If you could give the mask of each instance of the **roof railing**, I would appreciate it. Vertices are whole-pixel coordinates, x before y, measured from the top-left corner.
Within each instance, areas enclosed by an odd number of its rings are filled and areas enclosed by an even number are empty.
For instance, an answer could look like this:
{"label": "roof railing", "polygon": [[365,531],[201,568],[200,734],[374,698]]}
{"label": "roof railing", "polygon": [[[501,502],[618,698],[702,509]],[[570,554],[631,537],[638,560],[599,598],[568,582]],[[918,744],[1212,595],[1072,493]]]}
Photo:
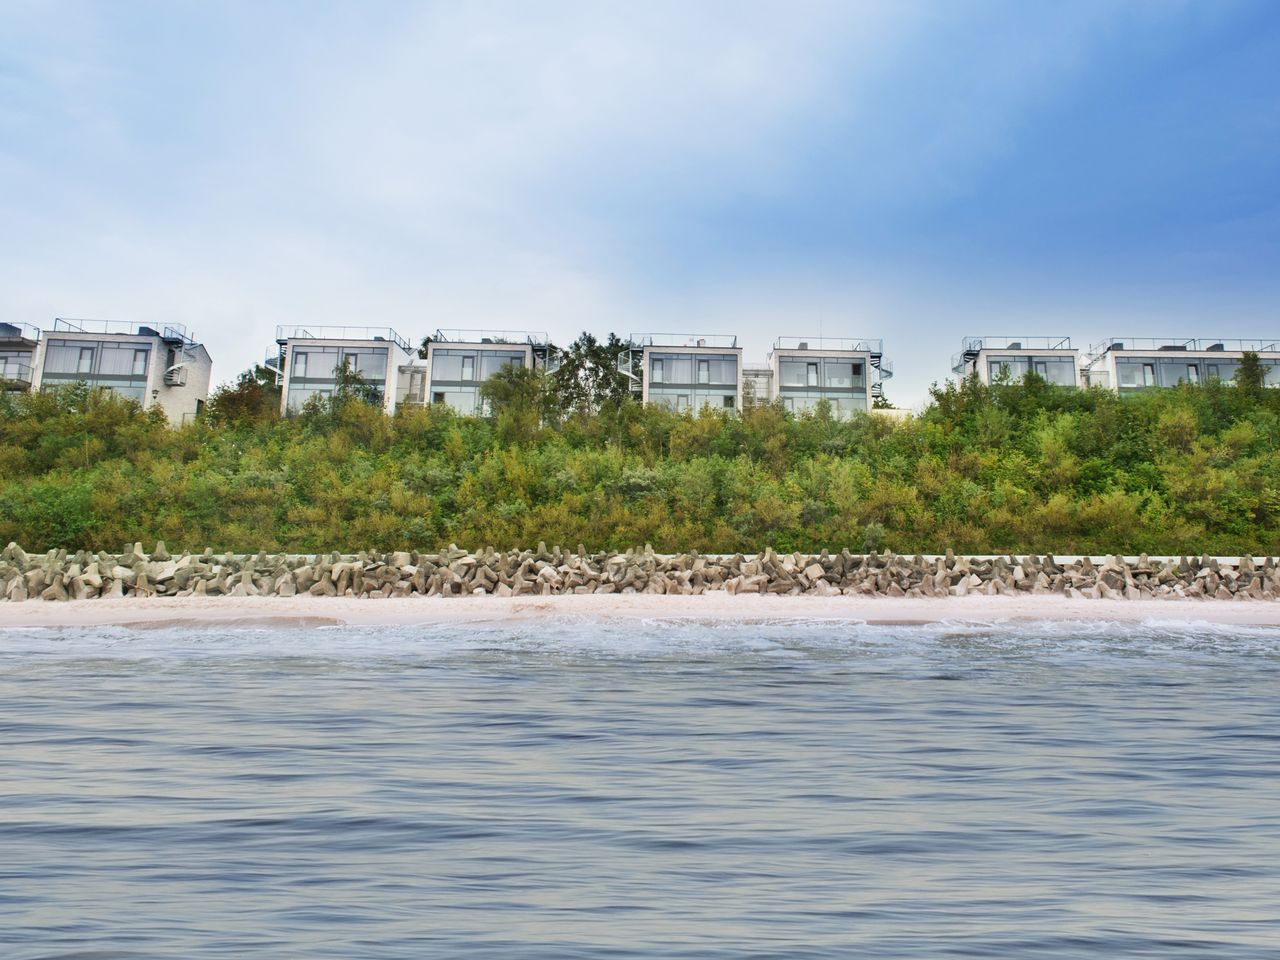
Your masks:
{"label": "roof railing", "polygon": [[24,323],[0,322],[0,342],[7,341],[29,341],[34,342],[39,340],[41,333],[38,327]]}
{"label": "roof railing", "polygon": [[386,327],[311,325],[278,325],[276,332],[276,339],[279,344],[291,339],[341,340],[362,341],[387,341],[393,343],[407,354],[413,353],[409,343],[393,329]]}
{"label": "roof railing", "polygon": [[176,323],[162,324],[153,324],[145,322],[87,319],[55,318],[53,332],[138,336],[156,337],[169,342],[177,342],[189,347],[194,347],[197,342],[184,325]]}
{"label": "roof railing", "polygon": [[1070,337],[1066,337],[988,336],[977,337],[965,337],[962,342],[962,353],[974,353],[984,350],[1072,350]]}
{"label": "roof railing", "polygon": [[536,331],[502,330],[485,328],[479,329],[437,329],[431,339],[437,342],[457,343],[530,345],[537,347],[547,347],[551,341],[547,332]]}
{"label": "roof railing", "polygon": [[716,334],[650,333],[633,333],[628,335],[628,340],[635,348],[654,347],[680,347],[737,349],[737,335]]}
{"label": "roof railing", "polygon": [[1103,339],[1090,347],[1090,354],[1100,356],[1110,351],[1134,351],[1175,352],[1184,351],[1207,352],[1280,352],[1280,338],[1245,339],[1118,337]]}
{"label": "roof railing", "polygon": [[874,338],[789,337],[788,337],[778,337],[774,343],[774,350],[838,351],[843,352],[866,352],[874,354],[883,353],[883,339]]}

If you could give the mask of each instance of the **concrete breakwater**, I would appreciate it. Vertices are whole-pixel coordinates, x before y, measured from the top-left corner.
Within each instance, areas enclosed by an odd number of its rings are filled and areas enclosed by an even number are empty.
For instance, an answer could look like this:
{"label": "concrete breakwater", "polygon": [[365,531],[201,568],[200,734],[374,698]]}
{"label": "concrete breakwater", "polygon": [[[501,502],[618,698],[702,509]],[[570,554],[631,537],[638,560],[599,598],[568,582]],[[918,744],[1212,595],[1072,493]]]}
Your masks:
{"label": "concrete breakwater", "polygon": [[540,544],[536,550],[466,551],[453,546],[440,553],[406,551],[316,555],[186,553],[174,558],[161,541],[149,555],[136,543],[120,554],[56,551],[34,556],[12,542],[0,554],[0,597],[8,601],[144,597],[227,596],[352,596],[357,597],[645,593],[690,595],[710,592],[939,598],[970,595],[1063,595],[1071,598],[1269,600],[1280,598],[1280,570],[1273,559],[1165,558],[1084,557],[1057,561],[1052,555],[1015,557],[921,556],[868,553],[779,554],[770,549],[759,555],[656,554],[650,547],[619,553],[570,552]]}

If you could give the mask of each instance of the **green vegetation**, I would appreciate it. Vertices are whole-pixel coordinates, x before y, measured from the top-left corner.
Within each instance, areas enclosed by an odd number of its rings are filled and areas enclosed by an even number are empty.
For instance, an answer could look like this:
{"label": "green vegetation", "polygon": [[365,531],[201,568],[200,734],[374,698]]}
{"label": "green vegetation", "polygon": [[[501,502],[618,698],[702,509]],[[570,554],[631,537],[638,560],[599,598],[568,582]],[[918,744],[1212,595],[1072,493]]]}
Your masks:
{"label": "green vegetation", "polygon": [[1280,390],[1265,390],[1256,376],[1119,397],[1103,391],[1058,389],[1034,377],[1022,383],[936,387],[924,414],[900,424],[875,414],[837,423],[825,411],[794,418],[767,404],[728,417],[717,411],[679,415],[629,401],[612,344],[577,343],[597,356],[574,371],[508,371],[484,386],[494,416],[465,419],[442,407],[405,409],[390,417],[368,402],[358,383],[290,420],[277,418],[278,393],[263,373],[248,373],[214,397],[202,422],[179,429],[117,397],[75,386],[59,393],[0,397],[0,543],[15,539],[32,551],[57,546],[120,549],[127,541],[164,539],[171,549],[236,551],[418,548],[549,543],[609,550],[650,542],[659,551],[747,552],[761,548],[987,552],[1276,554],[1280,549]]}

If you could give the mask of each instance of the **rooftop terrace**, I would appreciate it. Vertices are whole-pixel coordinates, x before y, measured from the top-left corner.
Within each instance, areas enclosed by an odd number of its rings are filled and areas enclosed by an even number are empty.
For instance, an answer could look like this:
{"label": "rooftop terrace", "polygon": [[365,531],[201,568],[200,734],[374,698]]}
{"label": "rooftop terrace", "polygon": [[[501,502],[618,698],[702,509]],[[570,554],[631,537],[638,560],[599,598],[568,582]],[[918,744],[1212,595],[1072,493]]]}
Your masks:
{"label": "rooftop terrace", "polygon": [[157,337],[168,342],[181,344],[188,347],[196,346],[197,342],[184,325],[175,323],[156,325],[141,322],[89,319],[55,318],[53,332]]}
{"label": "rooftop terrace", "polygon": [[509,330],[483,329],[437,329],[431,338],[433,342],[531,345],[537,347],[545,347],[550,345],[549,335],[545,332]]}
{"label": "rooftop terrace", "polygon": [[774,350],[798,350],[860,352],[879,354],[883,353],[883,343],[882,339],[856,338],[807,337],[778,337],[774,343]]}
{"label": "rooftop terrace", "polygon": [[708,334],[653,333],[630,333],[627,340],[635,347],[676,347],[737,349],[737,335]]}
{"label": "rooftop terrace", "polygon": [[1187,351],[1216,352],[1280,352],[1280,338],[1252,339],[1119,337],[1105,339],[1092,345],[1089,351],[1091,355],[1100,356],[1108,352],[1121,350],[1170,352]]}
{"label": "rooftop terrace", "polygon": [[291,339],[345,340],[358,341],[388,341],[394,344],[407,354],[412,352],[409,343],[394,330],[388,327],[291,325],[281,325],[276,328],[276,341],[282,344]]}
{"label": "rooftop terrace", "polygon": [[40,337],[40,329],[30,324],[20,323],[0,322],[0,343],[25,342],[35,343]]}

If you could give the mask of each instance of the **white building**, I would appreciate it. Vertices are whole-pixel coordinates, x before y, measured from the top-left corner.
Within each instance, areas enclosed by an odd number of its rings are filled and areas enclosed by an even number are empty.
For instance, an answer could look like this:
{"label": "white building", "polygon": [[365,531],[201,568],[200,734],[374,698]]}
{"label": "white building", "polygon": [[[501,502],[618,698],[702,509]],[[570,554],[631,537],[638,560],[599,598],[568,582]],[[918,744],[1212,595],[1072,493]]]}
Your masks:
{"label": "white building", "polygon": [[124,322],[57,318],[41,341],[34,366],[33,389],[46,389],[80,382],[108,389],[139,402],[144,409],[159,406],[172,424],[187,423],[201,413],[208,396],[212,365],[209,353],[179,324],[150,325]]}
{"label": "white building", "polygon": [[1090,347],[1090,359],[1084,372],[1087,383],[1124,393],[1154,387],[1170,387],[1182,382],[1199,383],[1212,379],[1232,381],[1245,352],[1257,353],[1265,371],[1265,385],[1280,386],[1280,338],[1272,340],[1218,340],[1214,339],[1110,338]]}
{"label": "white building", "polygon": [[740,410],[743,387],[742,349],[737,346],[737,337],[728,335],[631,334],[629,338],[631,360],[626,366],[639,368],[638,382],[641,402],[661,405],[676,411],[698,410],[706,404],[717,410]]}
{"label": "white building", "polygon": [[768,357],[772,375],[773,399],[781,402],[785,410],[795,413],[811,411],[821,402],[826,401],[836,419],[849,419],[855,412],[869,412],[874,397],[882,395],[882,380],[892,376],[892,366],[883,358],[883,342],[877,339],[801,337],[779,337]]}
{"label": "white building", "polygon": [[975,373],[981,383],[990,384],[1005,377],[1012,382],[1020,381],[1028,372],[1033,372],[1050,383],[1061,386],[1076,387],[1081,385],[1079,353],[1071,345],[1070,337],[966,337],[962,344],[962,351],[952,357],[952,371],[959,376],[966,377]]}
{"label": "white building", "polygon": [[0,392],[24,392],[30,390],[36,378],[35,366],[40,343],[40,330],[32,325],[0,322]]}
{"label": "white building", "polygon": [[330,398],[338,387],[342,371],[356,375],[373,390],[388,413],[394,408],[399,362],[413,355],[409,343],[391,328],[293,325],[277,327],[276,336],[277,348],[266,357],[266,366],[276,372],[281,382],[281,412],[286,415],[299,413],[311,397]]}
{"label": "white building", "polygon": [[409,403],[445,403],[461,415],[478,415],[484,413],[484,404],[480,394],[480,385],[505,367],[547,370],[555,368],[554,350],[546,333],[525,331],[448,329],[436,331],[426,344],[425,366],[411,365],[401,369],[401,401]]}

